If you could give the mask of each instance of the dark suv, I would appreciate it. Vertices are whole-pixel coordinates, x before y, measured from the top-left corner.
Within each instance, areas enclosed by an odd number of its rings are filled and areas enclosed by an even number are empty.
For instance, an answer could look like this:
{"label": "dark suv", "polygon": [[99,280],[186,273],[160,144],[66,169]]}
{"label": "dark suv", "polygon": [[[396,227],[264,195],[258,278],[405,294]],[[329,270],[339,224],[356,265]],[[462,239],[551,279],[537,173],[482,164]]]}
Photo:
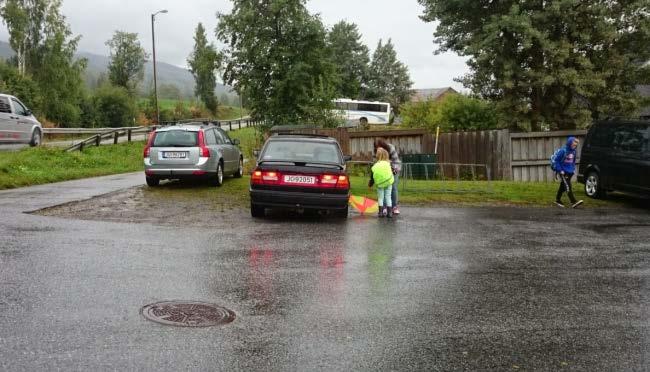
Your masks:
{"label": "dark suv", "polygon": [[258,156],[256,168],[252,171],[250,185],[251,213],[252,217],[264,217],[266,208],[277,208],[323,210],[328,210],[341,217],[347,217],[350,186],[349,178],[346,172],[346,162],[350,158],[344,156],[338,143],[334,138],[322,136],[294,134],[290,135],[274,135],[267,140]]}
{"label": "dark suv", "polygon": [[578,181],[585,184],[585,193],[592,198],[604,198],[608,191],[619,191],[637,193],[650,194],[650,121],[617,121],[598,121],[589,129],[582,148],[578,177]]}

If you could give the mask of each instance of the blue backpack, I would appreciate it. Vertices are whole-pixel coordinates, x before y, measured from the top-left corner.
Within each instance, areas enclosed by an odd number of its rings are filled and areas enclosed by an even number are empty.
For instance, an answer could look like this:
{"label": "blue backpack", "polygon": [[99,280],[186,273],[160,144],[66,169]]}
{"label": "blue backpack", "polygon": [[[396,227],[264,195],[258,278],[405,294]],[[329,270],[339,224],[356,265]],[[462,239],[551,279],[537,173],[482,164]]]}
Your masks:
{"label": "blue backpack", "polygon": [[563,147],[559,147],[561,148],[556,149],[550,159],[550,165],[551,169],[555,172],[559,172],[560,170],[556,168],[557,159],[561,157],[561,161],[559,162],[563,162],[565,157],[566,157],[566,152]]}

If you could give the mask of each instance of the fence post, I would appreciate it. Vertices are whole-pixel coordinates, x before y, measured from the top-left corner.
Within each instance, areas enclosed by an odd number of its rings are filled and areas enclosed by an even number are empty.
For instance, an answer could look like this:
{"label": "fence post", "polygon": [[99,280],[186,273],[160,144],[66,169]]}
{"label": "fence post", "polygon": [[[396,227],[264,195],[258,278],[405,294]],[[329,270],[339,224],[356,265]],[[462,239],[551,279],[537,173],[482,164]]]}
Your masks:
{"label": "fence post", "polygon": [[130,128],[127,132],[128,142],[130,143],[132,139],[132,131]]}
{"label": "fence post", "polygon": [[101,142],[101,135],[97,134],[96,136],[95,134],[95,142],[96,146],[100,146]]}
{"label": "fence post", "polygon": [[84,146],[84,142],[81,142],[79,145],[79,151],[83,151]]}
{"label": "fence post", "polygon": [[232,121],[229,121],[229,130],[232,131]]}
{"label": "fence post", "polygon": [[118,143],[119,133],[117,130],[114,134],[114,137],[113,144],[117,144]]}

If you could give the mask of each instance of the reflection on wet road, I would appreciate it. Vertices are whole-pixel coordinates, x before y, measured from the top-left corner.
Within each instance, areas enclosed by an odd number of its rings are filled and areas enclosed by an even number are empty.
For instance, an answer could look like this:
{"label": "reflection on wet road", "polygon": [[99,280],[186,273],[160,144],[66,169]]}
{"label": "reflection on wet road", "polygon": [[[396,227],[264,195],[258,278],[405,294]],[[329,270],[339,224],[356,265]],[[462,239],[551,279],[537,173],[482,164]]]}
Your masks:
{"label": "reflection on wet road", "polygon": [[[253,220],[244,213],[222,214],[193,225],[184,217],[182,226],[160,225],[151,220],[135,224],[126,211],[121,213],[128,223],[80,220],[23,214],[12,208],[0,218],[0,268],[0,370],[72,369],[249,370],[593,370],[642,370],[648,367],[648,328],[650,237],[647,212],[624,210],[581,211],[511,208],[408,208],[394,221],[353,215],[347,221],[289,216]],[[176,300],[191,300],[218,304],[236,312],[238,318],[228,325],[203,329],[184,329],[148,322],[137,312],[144,304]],[[21,196],[0,194],[5,206]]]}

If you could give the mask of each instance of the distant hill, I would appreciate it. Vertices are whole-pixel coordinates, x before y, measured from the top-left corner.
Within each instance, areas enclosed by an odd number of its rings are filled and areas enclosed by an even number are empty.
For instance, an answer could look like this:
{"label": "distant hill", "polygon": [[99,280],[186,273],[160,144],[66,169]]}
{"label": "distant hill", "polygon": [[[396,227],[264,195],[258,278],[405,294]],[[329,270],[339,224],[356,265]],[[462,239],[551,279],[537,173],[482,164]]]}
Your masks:
{"label": "distant hill", "polygon": [[[188,70],[157,60],[157,82],[159,87],[163,84],[172,84],[176,86],[180,89],[182,95],[186,97],[192,97],[195,85],[194,78]],[[88,60],[85,79],[88,86],[93,86],[102,73],[106,73],[109,61],[109,57],[83,52],[79,52],[77,56]],[[150,61],[145,64],[145,75],[143,83],[141,85],[141,90],[146,91],[153,86],[153,63]],[[9,44],[0,40],[0,58],[8,59],[15,55]],[[216,92],[218,98],[223,92],[231,96],[237,95],[228,87],[217,83]]]}

